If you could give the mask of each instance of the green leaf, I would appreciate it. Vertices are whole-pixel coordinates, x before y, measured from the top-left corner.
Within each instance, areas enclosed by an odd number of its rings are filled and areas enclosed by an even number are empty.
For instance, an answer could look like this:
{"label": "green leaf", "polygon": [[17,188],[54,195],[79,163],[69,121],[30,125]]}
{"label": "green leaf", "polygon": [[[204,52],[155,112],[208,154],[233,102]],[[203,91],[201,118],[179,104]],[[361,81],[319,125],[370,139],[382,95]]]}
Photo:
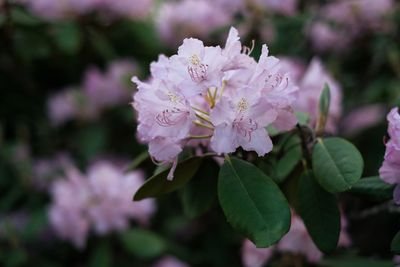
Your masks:
{"label": "green leaf", "polygon": [[310,118],[309,114],[304,112],[295,112],[295,115],[297,119],[299,124],[302,125],[308,125]]}
{"label": "green leaf", "polygon": [[89,264],[89,267],[111,267],[112,265],[112,259],[111,248],[108,243],[104,242],[104,239],[103,242],[101,242],[95,246],[91,253]]}
{"label": "green leaf", "polygon": [[328,117],[330,104],[330,97],[331,99],[330,93],[330,89],[328,85],[328,84],[325,83],[323,90],[320,96],[319,104],[319,108],[320,116],[324,116],[326,118]]}
{"label": "green leaf", "polygon": [[299,212],[309,233],[317,247],[323,252],[328,253],[333,251],[336,249],[339,238],[340,230],[340,214],[336,197],[332,194],[324,190],[315,180],[311,170],[303,173],[300,179],[298,193],[298,208]]}
{"label": "green leaf", "polygon": [[364,258],[353,256],[341,256],[339,257],[330,257],[322,259],[320,263],[321,266],[332,267],[393,267],[393,261],[391,260],[382,260],[370,258]]}
{"label": "green leaf", "polygon": [[189,218],[193,218],[197,217],[205,212],[210,208],[214,201],[217,194],[217,180],[219,167],[214,160],[206,160],[201,164],[200,170],[188,184],[184,188],[182,196],[182,200],[184,212]]}
{"label": "green leaf", "polygon": [[319,184],[326,190],[332,193],[341,192],[350,189],[352,185],[356,183],[361,177],[363,169],[363,160],[361,155],[355,146],[346,140],[339,138],[334,137],[325,139],[317,138],[317,144],[313,147],[312,160],[313,170]]}
{"label": "green leaf", "polygon": [[397,254],[400,254],[400,230],[395,236],[392,241],[391,244],[391,251]]}
{"label": "green leaf", "polygon": [[138,229],[132,229],[128,231],[121,233],[119,237],[122,244],[125,249],[130,253],[138,257],[143,258],[154,258],[159,256],[165,252],[167,248],[167,244],[162,238],[155,234],[149,231],[137,228]]}
{"label": "green leaf", "polygon": [[146,151],[144,151],[135,158],[128,166],[125,171],[128,172],[134,170],[138,167],[144,162],[150,158],[149,153]]}
{"label": "green leaf", "polygon": [[55,24],[54,23],[54,28],[53,32],[54,36],[54,39],[60,49],[66,53],[72,54],[77,52],[80,46],[82,41],[82,37],[80,32],[79,29],[75,23],[69,22],[60,22]]}
{"label": "green leaf", "polygon": [[394,185],[392,185],[388,184],[383,181],[377,176],[373,177],[369,177],[360,179],[357,183],[355,183],[349,191],[349,192],[354,194],[361,195],[369,196],[375,199],[380,200],[388,200],[393,198],[393,195]]}
{"label": "green leaf", "polygon": [[174,191],[183,187],[196,173],[204,157],[199,157],[195,156],[197,157],[192,157],[179,163],[175,171],[174,175],[174,179],[171,181],[167,179],[168,174],[170,169],[165,170],[153,176],[146,181],[139,189],[134,196],[134,200],[137,201],[147,198],[160,196],[160,195]]}
{"label": "green leaf", "polygon": [[290,209],[287,201],[283,194],[275,183],[259,169],[250,163],[234,158],[227,157],[219,173],[218,188],[219,201],[227,219],[233,227],[243,233],[258,247],[267,247],[275,243],[280,240],[282,236],[288,232],[290,225]]}
{"label": "green leaf", "polygon": [[284,153],[285,153],[281,159],[279,159],[275,168],[275,177],[277,182],[279,183],[283,181],[294,169],[300,161],[302,157],[302,153],[301,149],[300,142],[297,136],[293,136],[287,143],[284,148]]}

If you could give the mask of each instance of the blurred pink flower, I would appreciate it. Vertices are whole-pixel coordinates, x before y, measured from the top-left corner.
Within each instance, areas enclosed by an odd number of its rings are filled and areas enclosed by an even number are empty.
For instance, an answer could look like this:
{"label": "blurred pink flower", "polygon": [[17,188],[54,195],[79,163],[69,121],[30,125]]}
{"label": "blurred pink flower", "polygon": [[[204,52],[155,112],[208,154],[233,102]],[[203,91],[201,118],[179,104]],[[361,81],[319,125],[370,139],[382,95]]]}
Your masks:
{"label": "blurred pink flower", "polygon": [[[308,232],[301,218],[292,211],[292,218],[291,227],[288,233],[274,246],[263,249],[258,249],[248,240],[244,241],[242,252],[242,257],[245,267],[259,267],[264,265],[273,255],[274,251],[278,251],[283,253],[287,252],[293,254],[304,256],[309,263],[316,263],[320,261],[323,255],[315,245]],[[348,247],[351,242],[346,230],[347,228],[347,221],[343,213],[341,219],[341,225],[342,225],[338,243],[339,247]]]}
{"label": "blurred pink flower", "polygon": [[318,52],[324,52],[329,51],[340,52],[345,51],[348,47],[351,41],[343,30],[334,28],[327,23],[318,21],[313,23],[308,30],[308,35],[311,41],[313,48]]}
{"label": "blurred pink flower", "polygon": [[257,248],[251,241],[246,239],[243,243],[242,248],[241,254],[242,256],[242,260],[244,267],[261,267],[265,265],[273,255],[273,251],[274,249],[273,247],[267,248]]}
{"label": "blurred pink flower", "polygon": [[86,239],[91,228],[99,235],[103,235],[115,231],[120,231],[127,228],[129,224],[129,219],[135,219],[138,223],[146,224],[155,210],[154,200],[144,200],[140,202],[132,203],[131,197],[143,182],[143,175],[139,172],[132,172],[125,174],[118,168],[107,162],[97,162],[89,168],[87,176],[85,176],[73,167],[69,167],[66,172],[66,179],[62,179],[55,181],[51,190],[53,201],[49,209],[49,215],[50,221],[56,232],[60,237],[73,243],[77,247],[82,249],[85,245]]}
{"label": "blurred pink flower", "polygon": [[360,107],[352,111],[342,120],[341,127],[345,135],[355,135],[361,132],[366,129],[376,125],[382,121],[385,115],[385,107],[380,104],[374,104]]}
{"label": "blurred pink flower", "polygon": [[166,256],[162,258],[154,264],[153,263],[152,267],[189,267],[189,265],[181,261],[174,257],[170,256]]}
{"label": "blurred pink flower", "polygon": [[126,60],[119,60],[111,63],[108,67],[105,73],[103,73],[98,69],[94,67],[91,68],[86,72],[83,87],[84,92],[88,99],[98,111],[123,104],[128,104],[131,94],[129,79],[132,75],[137,73],[137,67],[133,62]]}
{"label": "blurred pink flower", "polygon": [[319,19],[310,26],[308,34],[315,49],[320,52],[331,51],[341,52],[347,50],[353,40],[368,31],[384,31],[389,28],[390,24],[385,18],[394,8],[394,0],[383,0],[379,1],[373,0],[337,0],[329,3],[322,7],[319,13]]}
{"label": "blurred pink flower", "polygon": [[55,126],[60,125],[70,120],[78,118],[81,119],[92,119],[97,116],[94,106],[89,103],[88,100],[84,95],[79,89],[71,88],[67,88],[50,97],[48,101],[48,113],[51,123]]}
{"label": "blurred pink flower", "polygon": [[400,141],[400,119],[399,108],[396,107],[391,110],[387,116],[387,119],[389,123],[388,132],[390,139],[386,144],[386,150],[383,163],[379,171],[381,179],[387,183],[397,185],[394,191],[394,201],[398,204],[400,204]]}
{"label": "blurred pink flower", "polygon": [[133,89],[130,84],[129,79],[132,75],[138,73],[137,68],[134,62],[126,60],[120,60],[111,62],[107,69],[103,74],[99,69],[93,67],[88,69],[85,74],[83,85],[83,90],[70,87],[58,92],[49,98],[48,103],[48,115],[52,124],[58,126],[68,121],[76,119],[88,120],[92,120],[98,117],[100,113],[106,109],[120,105],[128,105]]}
{"label": "blurred pink flower", "polygon": [[295,110],[308,113],[310,116],[310,122],[311,126],[315,126],[319,113],[319,102],[320,96],[324,87],[325,83],[329,85],[331,98],[329,111],[329,115],[326,126],[326,131],[332,133],[336,132],[341,115],[342,109],[342,89],[338,82],[327,72],[322,63],[318,58],[314,58],[309,65],[305,73],[299,82],[299,87],[300,87],[298,100],[295,105]]}
{"label": "blurred pink flower", "polygon": [[156,26],[162,40],[168,45],[172,47],[176,46],[180,43],[182,39],[189,37],[195,37],[205,39],[215,30],[222,27],[230,24],[232,18],[228,12],[211,2],[206,0],[183,0],[176,2],[167,2],[162,4],[157,14],[156,21]]}
{"label": "blurred pink flower", "polygon": [[49,220],[55,231],[59,237],[74,244],[78,248],[82,249],[85,245],[87,236],[89,231],[90,223],[85,214],[86,204],[89,200],[89,195],[86,180],[78,170],[74,168],[71,168],[66,171],[67,180],[59,180],[53,183],[51,190],[53,201],[49,209]]}
{"label": "blurred pink flower", "polygon": [[357,34],[364,29],[378,29],[382,25],[383,17],[393,9],[394,1],[392,0],[340,0],[326,5],[322,10],[322,16],[326,19],[333,21],[339,24],[343,24],[350,28],[350,29],[353,34]]}
{"label": "blurred pink flower", "polygon": [[105,17],[109,18],[122,17],[134,19],[142,19],[148,16],[153,6],[153,0],[74,0],[23,0],[23,3],[28,5],[28,6],[33,12],[39,16],[50,20],[61,19],[83,15],[94,12],[96,12]]}

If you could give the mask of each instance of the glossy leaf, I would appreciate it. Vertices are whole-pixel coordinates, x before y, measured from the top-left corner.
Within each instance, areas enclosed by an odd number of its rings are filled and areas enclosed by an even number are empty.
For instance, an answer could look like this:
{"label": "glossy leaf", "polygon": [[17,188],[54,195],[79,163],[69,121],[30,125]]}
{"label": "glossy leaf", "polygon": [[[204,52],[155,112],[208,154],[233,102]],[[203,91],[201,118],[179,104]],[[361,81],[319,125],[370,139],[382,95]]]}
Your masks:
{"label": "glossy leaf", "polygon": [[340,214],[336,197],[322,188],[316,181],[311,171],[303,173],[300,179],[298,193],[298,207],[299,213],[303,220],[309,233],[317,247],[323,252],[328,253],[333,251],[336,249],[339,238],[340,230]]}
{"label": "glossy leaf", "polygon": [[275,243],[280,240],[282,236],[288,232],[290,225],[290,209],[287,201],[277,185],[259,169],[250,163],[234,158],[227,158],[220,170],[218,182],[218,191],[219,201],[229,223],[236,229],[243,233],[258,247],[267,247]]}
{"label": "glossy leaf", "polygon": [[355,183],[349,191],[349,192],[354,194],[367,196],[380,200],[388,200],[393,198],[393,195],[394,185],[392,185],[388,184],[383,181],[377,176],[375,177],[369,177],[360,179],[357,183]]}
{"label": "glossy leaf", "polygon": [[128,252],[138,257],[143,258],[152,258],[157,257],[164,253],[167,247],[166,242],[161,238],[155,234],[149,231],[141,229],[131,229],[131,230],[124,232],[120,234],[120,239],[123,246]]}
{"label": "glossy leaf", "polygon": [[171,181],[167,179],[168,174],[170,169],[165,170],[153,176],[146,181],[139,189],[134,196],[135,201],[141,200],[147,198],[156,197],[161,195],[167,193],[174,191],[183,187],[196,173],[203,159],[202,157],[193,157],[179,163],[175,171],[174,175],[174,179]]}
{"label": "glossy leaf", "polygon": [[334,137],[323,139],[319,138],[313,150],[312,157],[312,163],[314,174],[321,186],[326,190],[332,193],[341,192],[350,189],[352,185],[356,183],[361,177],[363,169],[363,160],[361,154],[354,145],[343,139]]}
{"label": "glossy leaf", "polygon": [[204,160],[198,172],[193,179],[192,178],[184,188],[182,195],[182,199],[183,207],[185,213],[188,217],[193,218],[198,216],[202,214],[210,208],[214,201],[216,197],[217,193],[217,185],[219,165],[215,161],[210,159],[211,160]]}
{"label": "glossy leaf", "polygon": [[400,230],[395,236],[392,241],[391,244],[391,251],[397,254],[400,254]]}

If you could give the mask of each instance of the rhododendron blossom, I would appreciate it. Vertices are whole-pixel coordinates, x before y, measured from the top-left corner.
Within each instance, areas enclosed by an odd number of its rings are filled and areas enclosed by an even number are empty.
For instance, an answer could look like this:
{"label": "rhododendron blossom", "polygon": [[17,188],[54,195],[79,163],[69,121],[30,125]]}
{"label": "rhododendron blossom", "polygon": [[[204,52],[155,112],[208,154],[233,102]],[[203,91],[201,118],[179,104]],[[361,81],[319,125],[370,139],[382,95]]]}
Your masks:
{"label": "rhododendron blossom", "polygon": [[297,94],[297,88],[291,81],[290,76],[281,69],[278,59],[268,55],[267,45],[263,45],[261,57],[258,62],[248,55],[252,51],[248,48],[242,48],[236,29],[231,28],[225,48],[205,46],[202,41],[193,38],[185,39],[179,48],[177,54],[170,57],[160,56],[159,60],[151,64],[151,80],[142,83],[136,76],[131,80],[138,85],[138,91],[135,95],[133,105],[138,114],[138,136],[141,141],[149,144],[150,155],[156,160],[162,162],[170,162],[175,161],[179,153],[188,142],[194,140],[206,140],[202,144],[208,146],[213,151],[219,154],[233,153],[239,146],[248,151],[256,151],[260,157],[272,150],[272,143],[265,128],[272,124],[285,124],[285,130],[292,128],[297,121],[294,115],[292,106],[296,100]]}
{"label": "rhododendron blossom", "polygon": [[284,68],[289,72],[294,74],[295,81],[299,87],[299,94],[300,96],[294,105],[295,111],[304,112],[310,115],[310,124],[313,128],[315,126],[319,115],[319,101],[325,83],[329,86],[330,90],[331,99],[328,117],[327,120],[326,131],[332,133],[337,131],[339,119],[340,119],[342,111],[342,90],[340,85],[326,69],[318,58],[314,58],[309,65],[307,69],[300,63],[292,59],[284,59],[283,62]]}
{"label": "rhododendron blossom", "polygon": [[98,162],[90,167],[87,175],[82,174],[81,172],[72,166],[68,167],[66,171],[66,179],[60,179],[54,182],[51,192],[52,194],[53,202],[49,210],[50,221],[57,234],[62,238],[71,242],[78,248],[83,248],[91,228],[99,235],[103,235],[113,231],[119,231],[128,227],[129,219],[132,218],[138,222],[143,224],[148,222],[149,218],[155,209],[154,201],[150,199],[134,203],[130,201],[132,195],[139,187],[143,180],[143,175],[139,172],[132,172],[124,174],[115,166],[108,162]]}
{"label": "rhododendron blossom", "polygon": [[386,150],[383,164],[379,171],[381,179],[387,183],[397,185],[394,191],[394,201],[398,204],[400,204],[400,119],[399,108],[393,108],[387,116],[387,119],[389,123],[388,132],[390,139],[386,144]]}

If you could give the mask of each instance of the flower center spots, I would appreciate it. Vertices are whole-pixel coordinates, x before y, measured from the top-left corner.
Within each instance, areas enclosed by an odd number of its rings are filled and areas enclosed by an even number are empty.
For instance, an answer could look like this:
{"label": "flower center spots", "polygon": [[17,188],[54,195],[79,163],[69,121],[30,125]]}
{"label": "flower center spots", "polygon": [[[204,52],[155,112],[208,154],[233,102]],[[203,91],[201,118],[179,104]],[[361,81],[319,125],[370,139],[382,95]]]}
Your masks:
{"label": "flower center spots", "polygon": [[167,127],[176,125],[180,123],[185,120],[189,113],[187,110],[183,110],[175,107],[171,109],[166,109],[162,111],[162,112],[156,115],[156,121],[160,126]]}
{"label": "flower center spots", "polygon": [[190,55],[189,60],[191,65],[197,66],[201,64],[200,58],[195,54],[191,56]]}
{"label": "flower center spots", "polygon": [[[273,89],[279,86],[280,86],[283,81],[284,77],[280,74],[275,74],[277,75],[269,75],[267,79],[266,80],[267,85],[268,85]],[[286,78],[285,80],[286,82],[286,84],[285,89],[288,86],[289,82],[288,78]]]}
{"label": "flower center spots", "polygon": [[175,94],[169,91],[168,93],[167,91],[167,95],[170,101],[171,102],[175,104],[179,103],[180,101],[179,95],[178,97],[176,94]]}
{"label": "flower center spots", "polygon": [[248,103],[246,99],[242,98],[241,98],[237,105],[237,108],[238,112],[243,112],[247,110],[248,108]]}
{"label": "flower center spots", "polygon": [[199,57],[195,54],[189,57],[189,61],[188,72],[191,78],[194,82],[198,83],[206,79],[207,77],[207,73],[208,65],[202,63]]}
{"label": "flower center spots", "polygon": [[239,135],[240,133],[243,137],[248,138],[249,143],[251,140],[253,131],[257,130],[258,128],[258,123],[253,120],[254,119],[248,118],[244,118],[242,115],[241,117],[234,120],[233,125],[233,127],[238,131]]}

